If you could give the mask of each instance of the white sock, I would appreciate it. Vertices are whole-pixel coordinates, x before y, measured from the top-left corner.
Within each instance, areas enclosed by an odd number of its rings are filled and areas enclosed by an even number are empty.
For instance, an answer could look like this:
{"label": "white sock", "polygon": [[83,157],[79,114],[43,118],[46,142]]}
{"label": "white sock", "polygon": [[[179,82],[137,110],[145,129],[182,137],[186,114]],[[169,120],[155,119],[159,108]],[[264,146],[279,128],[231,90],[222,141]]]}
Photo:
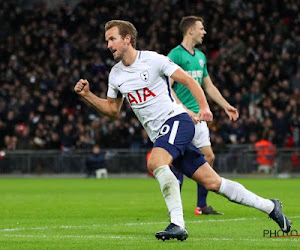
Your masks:
{"label": "white sock", "polygon": [[183,211],[181,198],[180,194],[180,190],[177,178],[175,176],[168,165],[163,165],[153,171],[153,173],[160,185],[161,191],[165,200],[168,210],[170,214],[171,222],[183,228],[185,227],[185,225],[183,217]]}
{"label": "white sock", "polygon": [[274,204],[271,200],[265,199],[255,194],[248,190],[242,185],[239,183],[223,178],[222,179],[220,189],[217,193],[221,194],[226,197],[231,201],[258,209],[268,214],[270,214],[274,208]]}

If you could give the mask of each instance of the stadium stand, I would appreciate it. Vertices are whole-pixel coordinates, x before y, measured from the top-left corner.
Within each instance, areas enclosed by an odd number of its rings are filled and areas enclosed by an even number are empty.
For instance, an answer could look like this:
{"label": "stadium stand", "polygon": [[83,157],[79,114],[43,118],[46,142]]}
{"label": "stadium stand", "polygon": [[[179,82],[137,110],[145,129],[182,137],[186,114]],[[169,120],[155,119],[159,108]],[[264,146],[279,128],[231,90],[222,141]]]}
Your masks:
{"label": "stadium stand", "polygon": [[72,6],[64,2],[47,9],[47,1],[0,1],[0,149],[11,151],[19,149],[58,149],[65,151],[72,149],[91,149],[96,142],[103,148],[129,148],[135,150],[149,148],[151,144],[127,103],[123,107],[121,114],[114,122],[96,113],[93,109],[82,103],[73,91],[73,86],[79,78],[88,78],[93,90],[98,96],[106,97],[108,72],[114,63],[104,41],[104,23],[111,19],[127,19],[134,23],[141,35],[137,48],[152,50],[166,54],[182,39],[178,27],[181,16],[193,14],[203,16],[207,33],[204,44],[199,48],[206,53],[210,75],[219,89],[230,103],[239,108],[240,116],[238,122],[230,122],[224,112],[215,104],[210,105],[215,119],[210,125],[213,146],[219,143],[229,144],[253,144],[263,135],[277,147],[299,146],[300,108],[300,15],[299,6],[294,0],[250,1],[188,1],[164,0],[154,1],[140,0],[122,1],[118,0],[102,1],[90,0],[74,1]]}

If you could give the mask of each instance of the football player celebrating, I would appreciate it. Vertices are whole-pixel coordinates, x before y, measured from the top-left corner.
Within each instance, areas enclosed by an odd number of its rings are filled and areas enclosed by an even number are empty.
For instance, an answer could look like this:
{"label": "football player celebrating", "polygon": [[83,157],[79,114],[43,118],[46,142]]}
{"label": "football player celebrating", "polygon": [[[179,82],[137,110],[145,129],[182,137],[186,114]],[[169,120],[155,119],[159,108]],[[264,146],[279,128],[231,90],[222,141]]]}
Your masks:
{"label": "football player celebrating", "polygon": [[270,215],[279,225],[284,232],[290,232],[290,222],[282,211],[280,202],[276,200],[270,200],[262,198],[247,190],[241,184],[221,177],[212,169],[198,149],[191,143],[195,129],[193,121],[183,107],[175,102],[171,94],[170,87],[167,80],[169,76],[188,87],[201,108],[196,118],[201,121],[212,121],[213,117],[203,91],[197,82],[178,66],[165,56],[149,51],[137,51],[136,46],[137,31],[129,21],[113,20],[106,23],[105,28],[105,38],[109,49],[112,53],[115,60],[119,61],[112,69],[109,76],[107,99],[99,98],[90,91],[89,84],[86,79],[81,79],[76,83],[74,90],[97,110],[103,114],[112,118],[116,117],[120,111],[124,98],[128,100],[132,109],[154,143],[152,152],[147,165],[158,181],[171,218],[171,223],[162,231],[156,233],[156,237],[163,240],[175,238],[179,240],[184,240],[189,236],[184,223],[182,203],[178,181],[168,166],[172,163],[179,167],[181,172],[203,185],[206,189],[217,192],[234,202],[254,207]]}

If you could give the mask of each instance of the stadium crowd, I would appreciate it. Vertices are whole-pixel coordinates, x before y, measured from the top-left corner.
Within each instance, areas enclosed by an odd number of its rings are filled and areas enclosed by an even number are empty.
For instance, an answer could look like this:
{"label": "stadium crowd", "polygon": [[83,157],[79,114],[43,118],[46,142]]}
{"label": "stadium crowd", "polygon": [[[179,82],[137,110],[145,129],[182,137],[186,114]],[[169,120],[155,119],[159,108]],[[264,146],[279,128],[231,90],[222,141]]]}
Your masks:
{"label": "stadium crowd", "polygon": [[79,98],[73,91],[74,84],[81,78],[89,79],[93,92],[102,97],[106,97],[108,73],[114,62],[104,40],[104,23],[112,19],[124,19],[133,22],[140,34],[137,48],[145,50],[154,50],[165,55],[181,41],[181,35],[178,27],[182,16],[189,15],[196,15],[204,17],[207,34],[200,48],[207,56],[208,71],[215,84],[227,100],[240,111],[240,117],[237,122],[229,121],[224,111],[211,101],[211,109],[214,115],[214,121],[210,124],[212,145],[219,149],[218,145],[253,143],[264,137],[279,147],[300,146],[300,6],[293,0],[246,1],[206,0],[201,1],[151,0],[129,1],[113,0],[82,0],[74,7],[64,3],[56,9],[47,9],[45,5],[24,8],[15,1],[0,1],[0,149],[6,150],[27,149],[91,149],[95,143],[104,148],[129,148],[134,149],[149,148],[151,144],[146,134],[126,102],[119,117],[113,121],[96,113],[93,108],[83,104]]}

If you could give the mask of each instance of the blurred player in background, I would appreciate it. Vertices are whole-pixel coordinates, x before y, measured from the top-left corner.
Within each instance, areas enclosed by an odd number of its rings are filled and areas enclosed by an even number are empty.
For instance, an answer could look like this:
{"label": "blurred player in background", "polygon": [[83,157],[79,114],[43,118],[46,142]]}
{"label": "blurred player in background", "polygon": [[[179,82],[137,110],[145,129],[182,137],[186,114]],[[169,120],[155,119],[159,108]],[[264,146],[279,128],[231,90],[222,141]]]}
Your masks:
{"label": "blurred player in background", "polygon": [[[203,19],[201,17],[191,16],[182,17],[180,24],[180,29],[183,35],[183,39],[180,45],[171,50],[169,54],[169,58],[183,69],[198,82],[209,96],[224,109],[230,120],[237,120],[239,116],[237,109],[231,106],[223,97],[212,81],[208,73],[206,59],[205,55],[194,46],[202,44],[204,35],[206,34],[203,23]],[[184,106],[195,124],[195,135],[192,142],[204,155],[210,166],[213,166],[215,156],[212,149],[210,139],[209,130],[206,122],[204,121],[199,122],[196,118],[199,111],[199,105],[189,90],[183,85],[171,79],[170,81],[175,93],[174,97],[177,97]],[[207,214],[220,215],[224,214],[214,210],[211,206],[207,206],[207,196],[208,192],[206,188],[199,184],[197,185],[198,191],[197,206],[194,212],[197,215]],[[183,183],[183,174],[179,172],[174,172],[179,181],[181,187]]]}
{"label": "blurred player in background", "polygon": [[203,91],[197,82],[169,59],[162,55],[149,51],[136,51],[136,44],[137,32],[135,28],[129,21],[113,20],[105,24],[105,38],[108,44],[108,48],[112,53],[115,60],[119,61],[111,70],[109,77],[107,99],[100,98],[91,92],[87,80],[81,79],[76,83],[74,90],[97,110],[108,117],[115,118],[119,113],[125,97],[154,144],[148,163],[148,167],[158,181],[172,221],[165,230],[156,233],[156,238],[164,240],[171,239],[185,240],[188,236],[183,217],[183,211],[178,181],[169,166],[172,162],[179,167],[184,174],[202,184],[208,189],[216,192],[226,197],[231,201],[256,208],[266,213],[286,232],[290,231],[290,222],[281,210],[281,203],[277,200],[270,200],[262,198],[247,190],[239,183],[222,178],[212,169],[198,149],[191,142],[194,136],[195,127],[193,122],[183,107],[174,101],[168,82],[168,77],[172,77],[175,81],[180,82],[189,88],[196,99],[201,108],[197,116],[198,120],[212,121],[212,115]]}

